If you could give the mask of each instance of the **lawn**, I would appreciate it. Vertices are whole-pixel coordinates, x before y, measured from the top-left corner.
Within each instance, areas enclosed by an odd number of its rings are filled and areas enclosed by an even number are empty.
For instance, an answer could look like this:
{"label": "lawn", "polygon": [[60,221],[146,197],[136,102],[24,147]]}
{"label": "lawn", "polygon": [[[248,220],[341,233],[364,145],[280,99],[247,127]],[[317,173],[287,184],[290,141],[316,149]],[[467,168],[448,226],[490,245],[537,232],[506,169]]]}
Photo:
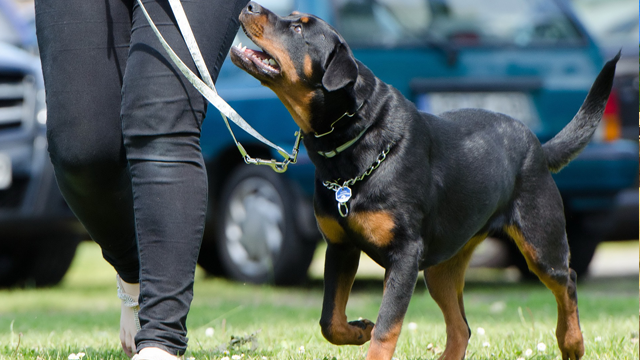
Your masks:
{"label": "lawn", "polygon": [[[315,278],[304,288],[278,288],[234,283],[197,274],[195,297],[188,321],[190,345],[186,358],[192,357],[198,360],[219,359],[320,359],[362,359],[368,347],[336,347],[323,340],[318,323],[322,298],[322,283],[314,270]],[[119,303],[115,293],[114,271],[102,260],[97,245],[88,242],[81,245],[71,270],[61,285],[54,288],[0,291],[0,359],[67,360],[70,354],[85,353],[83,360],[128,359],[120,349],[118,337]],[[555,338],[556,304],[550,292],[540,284],[523,284],[508,280],[503,271],[475,271],[468,279],[465,295],[466,312],[473,334],[469,346],[467,359],[560,359]],[[587,354],[584,359],[638,359],[638,277],[624,277],[586,280],[579,283],[579,306]],[[445,328],[441,314],[420,280],[407,314],[395,357],[400,360],[419,359],[436,359],[445,343]],[[346,312],[351,320],[363,316],[375,321],[382,293],[380,278],[361,277],[357,281]]]}

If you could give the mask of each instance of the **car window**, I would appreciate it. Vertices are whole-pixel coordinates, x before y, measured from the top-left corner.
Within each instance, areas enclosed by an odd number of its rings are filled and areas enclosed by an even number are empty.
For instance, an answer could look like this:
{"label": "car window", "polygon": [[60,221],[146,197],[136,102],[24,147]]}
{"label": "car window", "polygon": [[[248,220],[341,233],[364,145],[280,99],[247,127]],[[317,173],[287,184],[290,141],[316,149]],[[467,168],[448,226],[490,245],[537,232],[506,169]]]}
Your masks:
{"label": "car window", "polygon": [[558,5],[552,0],[492,0],[488,1],[468,0],[334,0],[336,6],[337,26],[346,40],[352,45],[395,46],[418,46],[432,41],[449,42],[459,45],[514,45],[521,46],[578,43],[583,41],[581,33]]}
{"label": "car window", "polygon": [[621,47],[625,48],[638,42],[638,18],[639,14],[638,1],[634,0],[574,0],[573,3],[576,13],[584,25],[600,44],[605,47]]}

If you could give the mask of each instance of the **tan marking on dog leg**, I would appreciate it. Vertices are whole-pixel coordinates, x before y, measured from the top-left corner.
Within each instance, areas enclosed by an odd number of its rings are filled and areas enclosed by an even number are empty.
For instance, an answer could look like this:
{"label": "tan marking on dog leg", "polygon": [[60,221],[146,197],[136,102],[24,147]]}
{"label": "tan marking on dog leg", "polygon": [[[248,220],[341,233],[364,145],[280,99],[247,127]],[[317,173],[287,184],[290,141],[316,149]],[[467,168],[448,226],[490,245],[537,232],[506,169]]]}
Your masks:
{"label": "tan marking on dog leg", "polygon": [[367,353],[366,360],[389,360],[393,357],[399,336],[400,336],[403,319],[401,319],[385,334],[376,334],[376,330],[375,325],[372,334],[371,343]]}
{"label": "tan marking on dog leg", "polygon": [[364,344],[371,339],[374,323],[366,319],[360,320],[360,321],[367,326],[363,329],[354,325],[350,325],[347,320],[346,311],[346,305],[348,298],[348,292],[346,296],[341,292],[339,292],[336,297],[335,301],[336,301],[332,316],[331,325],[327,334],[323,333],[324,337],[330,342],[335,345],[360,345]]}
{"label": "tan marking on dog leg", "polygon": [[530,270],[549,288],[556,298],[558,313],[556,335],[558,343],[563,360],[580,360],[584,354],[584,342],[580,327],[575,284],[568,274],[565,285],[561,283],[555,278],[541,269],[538,265],[538,255],[532,245],[528,243],[519,228],[513,225],[504,227],[505,232],[513,239],[523,255]]}
{"label": "tan marking on dog leg", "polygon": [[519,229],[515,226],[505,226],[504,230],[514,241],[524,256],[530,269],[535,273],[534,269],[531,269],[532,264],[537,263],[538,257],[537,252],[533,246],[527,242]]}
{"label": "tan marking on dog leg", "polygon": [[323,336],[331,343],[337,345],[362,345],[371,339],[371,335],[374,324],[370,321],[365,319],[361,320],[361,324],[365,325],[364,329],[358,326],[349,324],[347,320],[346,311],[347,304],[357,269],[357,265],[351,273],[350,271],[340,273],[337,279],[335,291],[333,298],[331,317],[329,324],[321,327]]}
{"label": "tan marking on dog leg", "polygon": [[385,212],[357,212],[359,213],[354,213],[348,217],[349,226],[364,237],[369,242],[378,247],[386,247],[393,241],[394,237],[393,230],[395,227],[393,216],[389,213]]}
{"label": "tan marking on dog leg", "polygon": [[334,219],[330,217],[316,216],[316,219],[320,230],[323,235],[328,242],[336,244],[343,242],[345,235],[345,231],[338,222]]}
{"label": "tan marking on dog leg", "polygon": [[480,234],[470,239],[464,247],[452,258],[442,263],[430,267],[425,270],[425,277],[429,292],[440,308],[444,316],[446,326],[447,340],[445,350],[439,359],[444,360],[454,359],[458,360],[464,358],[469,339],[469,332],[465,317],[463,301],[464,277],[472,254],[476,247],[486,238],[487,234]]}

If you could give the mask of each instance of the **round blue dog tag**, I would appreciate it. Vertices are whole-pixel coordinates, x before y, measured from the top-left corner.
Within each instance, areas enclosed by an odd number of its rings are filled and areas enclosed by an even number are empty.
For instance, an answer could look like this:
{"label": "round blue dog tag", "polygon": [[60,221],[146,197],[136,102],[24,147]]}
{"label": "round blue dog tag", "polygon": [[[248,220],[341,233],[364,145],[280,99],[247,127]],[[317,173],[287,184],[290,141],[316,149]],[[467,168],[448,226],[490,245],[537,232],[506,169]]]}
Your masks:
{"label": "round blue dog tag", "polygon": [[335,195],[336,199],[337,202],[341,203],[345,203],[351,198],[352,194],[352,192],[350,188],[346,186],[343,186],[337,190]]}

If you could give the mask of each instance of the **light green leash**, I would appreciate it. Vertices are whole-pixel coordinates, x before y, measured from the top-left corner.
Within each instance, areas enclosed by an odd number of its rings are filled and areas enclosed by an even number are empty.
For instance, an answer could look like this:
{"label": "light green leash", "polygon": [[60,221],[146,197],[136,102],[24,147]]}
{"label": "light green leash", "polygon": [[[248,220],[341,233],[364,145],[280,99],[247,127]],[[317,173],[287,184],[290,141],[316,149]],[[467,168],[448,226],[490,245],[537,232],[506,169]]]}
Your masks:
{"label": "light green leash", "polygon": [[[301,136],[301,130],[295,133],[296,138],[292,154],[288,154],[285,150],[266,139],[254,129],[227,103],[218,95],[194,36],[183,8],[179,0],[168,0],[175,16],[181,33],[203,80],[193,73],[176,54],[163,37],[152,20],[141,0],[137,1],[155,34],[173,62],[193,86],[214,106],[219,110],[236,145],[244,160],[248,164],[269,166],[275,171],[279,173],[285,172],[289,164],[296,164]],[[258,140],[277,151],[284,157],[284,161],[268,160],[250,157],[244,148],[237,140],[230,126],[228,119]]]}

